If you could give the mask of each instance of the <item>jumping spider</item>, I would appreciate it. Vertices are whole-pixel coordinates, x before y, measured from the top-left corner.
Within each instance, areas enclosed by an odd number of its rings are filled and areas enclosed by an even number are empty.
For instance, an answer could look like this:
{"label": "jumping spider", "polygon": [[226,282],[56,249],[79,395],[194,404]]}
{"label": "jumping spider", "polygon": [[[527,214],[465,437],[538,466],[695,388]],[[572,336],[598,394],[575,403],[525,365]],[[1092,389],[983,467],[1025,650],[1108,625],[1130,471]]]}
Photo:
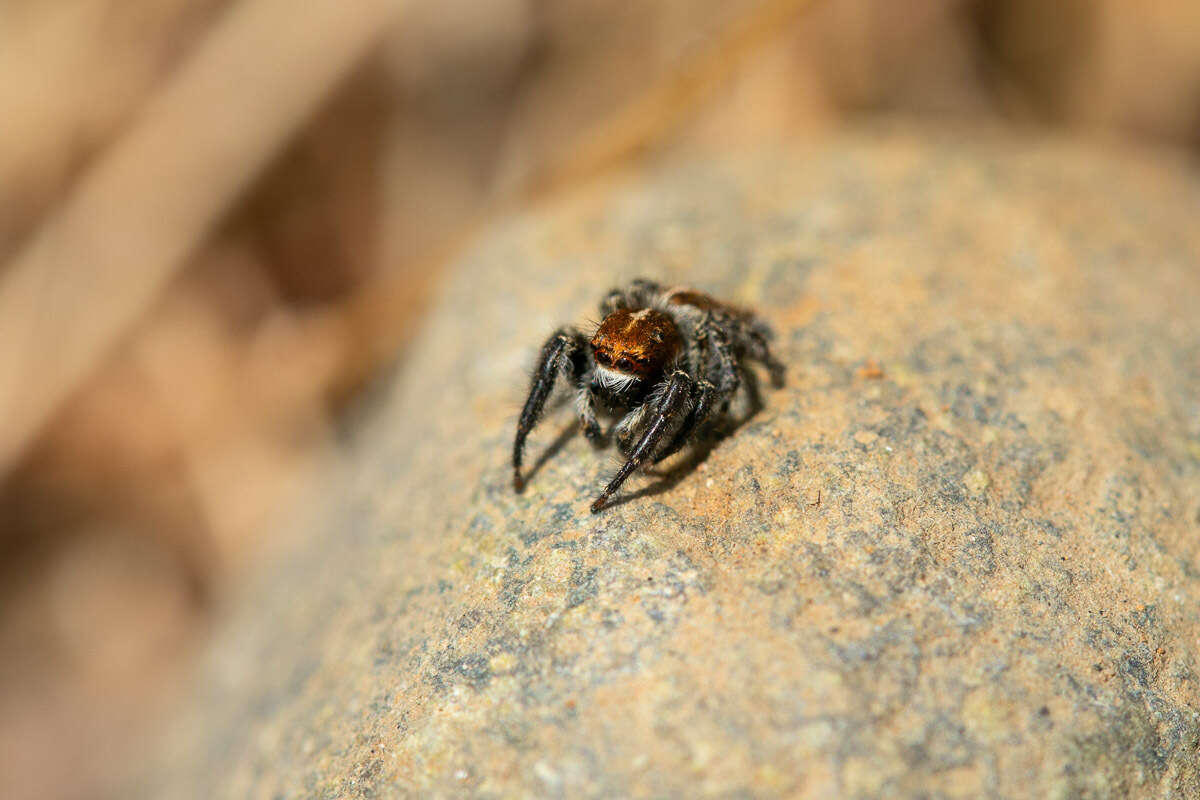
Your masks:
{"label": "jumping spider", "polygon": [[751,314],[690,288],[661,286],[648,280],[634,280],[628,287],[612,290],[599,305],[604,317],[590,339],[574,328],[560,328],[544,343],[519,422],[513,449],[514,489],[523,490],[521,467],[526,438],[539,419],[560,371],[568,373],[576,391],[576,408],[585,436],[595,442],[604,436],[597,415],[618,419],[612,429],[625,462],[590,508],[596,514],[634,470],[657,463],[678,451],[694,434],[725,414],[742,381],[745,359],[760,361],[769,369],[775,386],[782,383],[783,366],[773,358],[768,348],[769,328]]}

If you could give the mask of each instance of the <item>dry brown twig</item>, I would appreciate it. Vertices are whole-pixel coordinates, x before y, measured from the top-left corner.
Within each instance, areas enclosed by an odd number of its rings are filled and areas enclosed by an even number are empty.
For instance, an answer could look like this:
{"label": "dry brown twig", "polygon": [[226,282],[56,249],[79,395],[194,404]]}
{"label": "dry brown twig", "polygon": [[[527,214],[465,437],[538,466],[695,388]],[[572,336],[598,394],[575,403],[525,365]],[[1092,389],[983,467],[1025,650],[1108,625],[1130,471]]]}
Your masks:
{"label": "dry brown twig", "polygon": [[[301,5],[284,0],[242,0],[224,16],[168,86],[148,102],[134,127],[115,143],[0,274],[0,452],[0,475],[4,474],[64,400],[143,314],[222,214],[370,48],[401,5],[400,0],[315,0]],[[264,113],[264,99],[270,99],[270,113]]]}

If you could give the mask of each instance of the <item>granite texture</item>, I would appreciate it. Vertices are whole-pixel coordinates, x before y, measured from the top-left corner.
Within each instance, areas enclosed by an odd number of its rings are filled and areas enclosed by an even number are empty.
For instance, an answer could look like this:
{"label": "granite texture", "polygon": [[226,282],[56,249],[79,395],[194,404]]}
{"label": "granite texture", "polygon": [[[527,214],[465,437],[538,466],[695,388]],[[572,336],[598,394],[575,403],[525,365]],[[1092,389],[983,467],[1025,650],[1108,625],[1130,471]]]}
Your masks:
{"label": "granite texture", "polygon": [[[411,356],[352,423],[346,468],[330,478],[297,549],[251,590],[219,640],[192,705],[164,742],[163,766],[140,785],[145,795],[206,798],[565,797],[1200,797],[1200,180],[1172,156],[1084,148],[1072,142],[895,131],[863,134],[794,150],[666,167],[653,176],[614,182],[496,227],[457,267]],[[531,439],[528,463],[537,465],[524,495],[513,494],[507,457],[534,353],[556,324],[593,317],[603,290],[636,274],[691,284],[757,308],[774,327],[789,379],[781,391],[762,383],[762,407],[693,464],[630,480],[612,508],[594,517],[587,507],[615,466],[613,450],[595,452],[574,430],[569,404],[554,409]]]}

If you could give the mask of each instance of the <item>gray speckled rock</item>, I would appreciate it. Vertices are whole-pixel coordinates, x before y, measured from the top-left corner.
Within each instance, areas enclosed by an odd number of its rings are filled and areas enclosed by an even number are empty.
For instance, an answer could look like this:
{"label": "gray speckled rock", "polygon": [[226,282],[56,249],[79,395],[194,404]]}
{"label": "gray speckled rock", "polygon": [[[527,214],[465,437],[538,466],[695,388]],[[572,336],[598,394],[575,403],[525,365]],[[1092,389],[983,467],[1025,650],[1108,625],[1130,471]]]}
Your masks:
{"label": "gray speckled rock", "polygon": [[[312,536],[253,591],[219,643],[196,702],[166,746],[167,766],[145,781],[146,793],[170,797],[637,796],[961,797],[1200,797],[1200,768],[1200,183],[1177,162],[1144,155],[1080,150],[1067,143],[886,133],[724,163],[676,165],[653,178],[594,191],[494,230],[459,267],[411,358],[360,423],[345,474],[332,479]],[[764,407],[689,473],[631,479],[618,505],[595,517],[587,506],[613,468],[613,457],[571,437],[537,469],[524,496],[512,494],[507,458],[528,364],[554,325],[592,315],[602,290],[637,273],[693,284],[757,308],[774,325],[790,377],[784,390],[763,389]],[[532,438],[532,463],[574,422],[568,406],[551,413]]]}

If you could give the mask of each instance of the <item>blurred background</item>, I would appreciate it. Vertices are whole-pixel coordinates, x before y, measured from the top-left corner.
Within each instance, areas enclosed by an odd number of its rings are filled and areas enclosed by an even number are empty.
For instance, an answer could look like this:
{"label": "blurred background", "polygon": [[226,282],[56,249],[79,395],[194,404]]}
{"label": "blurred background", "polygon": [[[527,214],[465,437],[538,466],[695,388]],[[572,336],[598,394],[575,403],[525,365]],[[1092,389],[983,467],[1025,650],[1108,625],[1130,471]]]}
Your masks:
{"label": "blurred background", "polygon": [[279,546],[280,522],[338,451],[338,428],[360,389],[398,360],[452,256],[487,222],[615,170],[639,170],[664,157],[697,157],[809,138],[897,116],[924,126],[1018,126],[1200,153],[1200,3],[1167,0],[556,0],[0,0],[0,586],[0,796],[97,797],[160,717],[228,598]]}

